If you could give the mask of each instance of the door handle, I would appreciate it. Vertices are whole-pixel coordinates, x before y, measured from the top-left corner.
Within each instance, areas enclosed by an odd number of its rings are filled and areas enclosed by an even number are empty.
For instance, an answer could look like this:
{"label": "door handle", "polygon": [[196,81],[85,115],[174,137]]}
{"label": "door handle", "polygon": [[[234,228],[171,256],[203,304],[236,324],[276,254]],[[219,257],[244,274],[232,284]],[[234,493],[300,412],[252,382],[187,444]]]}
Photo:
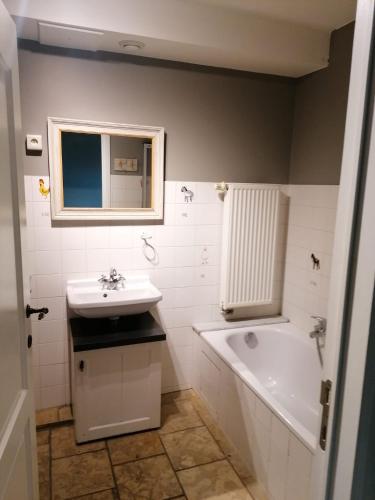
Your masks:
{"label": "door handle", "polygon": [[43,319],[45,315],[49,312],[48,308],[44,307],[38,309],[34,308],[33,308],[28,304],[27,303],[26,310],[26,317],[28,318],[33,314],[38,314],[38,320],[39,320]]}
{"label": "door handle", "polygon": [[320,438],[319,440],[321,449],[325,452],[327,442],[327,438],[328,424],[330,405],[330,398],[332,386],[332,382],[330,380],[326,380],[321,382],[321,387],[320,404],[323,406],[320,432]]}

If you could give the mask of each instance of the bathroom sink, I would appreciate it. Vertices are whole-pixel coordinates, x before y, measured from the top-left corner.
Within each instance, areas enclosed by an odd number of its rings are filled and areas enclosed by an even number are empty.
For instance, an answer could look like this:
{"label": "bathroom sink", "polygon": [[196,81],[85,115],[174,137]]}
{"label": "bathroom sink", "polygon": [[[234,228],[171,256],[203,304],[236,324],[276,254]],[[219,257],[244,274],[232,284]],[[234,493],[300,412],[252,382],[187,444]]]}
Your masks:
{"label": "bathroom sink", "polygon": [[67,296],[69,307],[78,315],[89,318],[111,317],[138,314],[148,311],[155,304],[162,299],[162,294],[151,282],[147,276],[140,276],[128,277],[124,282],[124,286],[120,285],[116,290],[104,289],[97,279],[71,280],[67,281]]}

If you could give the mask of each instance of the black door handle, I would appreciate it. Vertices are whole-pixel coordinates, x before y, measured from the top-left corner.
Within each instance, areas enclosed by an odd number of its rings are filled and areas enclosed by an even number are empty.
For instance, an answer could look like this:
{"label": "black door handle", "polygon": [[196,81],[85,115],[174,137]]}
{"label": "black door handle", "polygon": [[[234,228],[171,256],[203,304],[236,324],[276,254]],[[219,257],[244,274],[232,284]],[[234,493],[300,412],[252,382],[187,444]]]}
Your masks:
{"label": "black door handle", "polygon": [[33,308],[28,304],[27,303],[26,310],[26,317],[28,318],[33,314],[38,314],[38,320],[39,320],[43,319],[45,315],[49,312],[48,308],[44,307],[37,309]]}
{"label": "black door handle", "polygon": [[31,334],[29,334],[27,338],[27,345],[29,349],[31,348],[33,339]]}

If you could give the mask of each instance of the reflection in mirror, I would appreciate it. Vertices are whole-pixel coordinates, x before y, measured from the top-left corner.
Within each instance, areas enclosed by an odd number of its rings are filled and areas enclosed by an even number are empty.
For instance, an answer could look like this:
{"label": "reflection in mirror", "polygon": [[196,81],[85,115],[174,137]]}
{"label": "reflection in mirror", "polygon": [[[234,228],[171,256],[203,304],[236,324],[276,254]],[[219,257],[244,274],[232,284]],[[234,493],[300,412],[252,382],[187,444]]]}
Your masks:
{"label": "reflection in mirror", "polygon": [[68,208],[151,208],[152,167],[151,163],[152,153],[152,139],[144,137],[134,137],[119,135],[89,133],[69,131],[61,131],[61,148],[63,191],[63,207]]}

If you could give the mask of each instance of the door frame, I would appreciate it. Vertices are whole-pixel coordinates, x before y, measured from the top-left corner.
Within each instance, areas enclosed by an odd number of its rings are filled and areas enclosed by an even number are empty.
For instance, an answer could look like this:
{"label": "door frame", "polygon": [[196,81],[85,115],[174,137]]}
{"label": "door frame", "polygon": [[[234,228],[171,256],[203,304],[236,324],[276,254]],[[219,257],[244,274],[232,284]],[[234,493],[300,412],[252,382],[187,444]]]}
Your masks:
{"label": "door frame", "polygon": [[[355,24],[350,81],[342,163],[332,263],[330,290],[328,304],[328,324],[323,373],[323,380],[329,379],[333,382],[330,398],[330,415],[327,437],[327,447],[324,452],[318,445],[313,464],[311,487],[311,497],[315,500],[350,500],[351,484],[355,458],[355,448],[360,410],[360,399],[356,398],[352,399],[353,408],[350,417],[345,399],[348,395],[353,396],[353,387],[343,389],[345,361],[345,357],[351,358],[355,351],[350,351],[356,347],[357,354],[362,351],[362,356],[356,360],[357,375],[355,392],[361,397],[370,318],[367,303],[358,304],[363,332],[360,339],[356,339],[357,345],[348,341],[353,328],[350,311],[355,312],[349,299],[352,292],[355,250],[355,238],[361,201],[361,184],[363,180],[365,136],[367,132],[368,107],[370,90],[369,86],[371,63],[373,57],[374,15],[375,6],[372,0],[358,0]],[[372,289],[367,297],[372,303]],[[340,429],[340,421],[347,424]],[[343,403],[344,413],[340,411]],[[349,353],[345,350],[349,346]],[[355,291],[359,293],[357,286]]]}
{"label": "door frame", "polygon": [[334,500],[350,500],[352,493],[352,486],[357,446],[368,346],[372,316],[375,269],[375,227],[374,223],[375,203],[375,149],[374,84],[375,80],[374,69],[374,50],[371,54],[368,104],[365,119],[365,124],[361,163],[359,175],[357,215],[353,226],[352,259],[353,263],[350,273],[347,297],[346,328],[343,332],[341,367],[338,375],[341,379],[340,402],[336,407],[336,421],[339,431],[331,458],[330,468],[332,473],[331,495]]}

